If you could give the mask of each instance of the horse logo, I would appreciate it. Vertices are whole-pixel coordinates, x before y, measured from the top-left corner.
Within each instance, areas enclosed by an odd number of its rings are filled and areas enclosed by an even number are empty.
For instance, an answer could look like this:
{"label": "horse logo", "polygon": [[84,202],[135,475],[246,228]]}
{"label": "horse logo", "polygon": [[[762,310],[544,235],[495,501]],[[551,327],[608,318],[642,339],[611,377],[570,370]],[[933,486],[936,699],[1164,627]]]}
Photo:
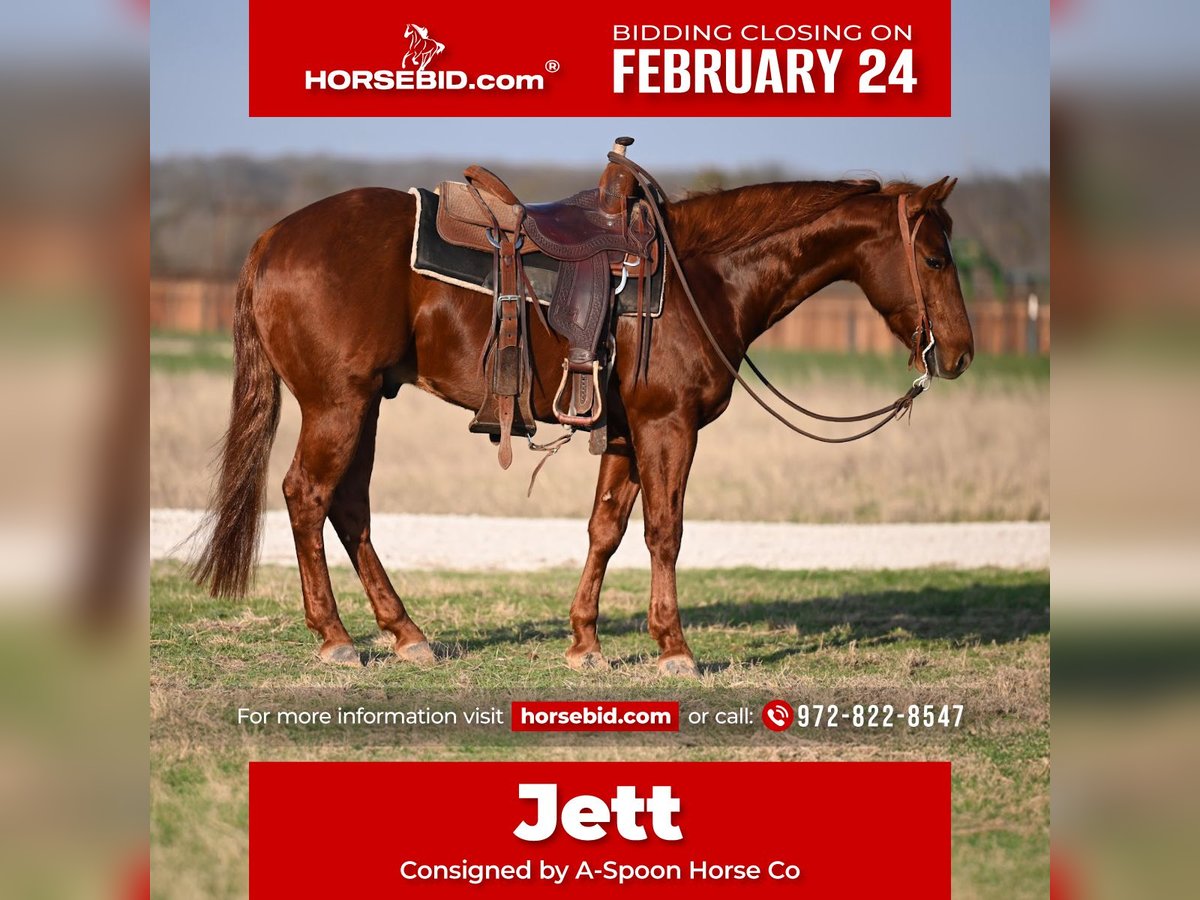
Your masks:
{"label": "horse logo", "polygon": [[404,37],[409,38],[410,44],[402,63],[406,68],[410,60],[416,65],[418,71],[424,71],[434,57],[442,53],[445,49],[445,45],[429,37],[428,29],[419,25],[410,23],[406,26]]}

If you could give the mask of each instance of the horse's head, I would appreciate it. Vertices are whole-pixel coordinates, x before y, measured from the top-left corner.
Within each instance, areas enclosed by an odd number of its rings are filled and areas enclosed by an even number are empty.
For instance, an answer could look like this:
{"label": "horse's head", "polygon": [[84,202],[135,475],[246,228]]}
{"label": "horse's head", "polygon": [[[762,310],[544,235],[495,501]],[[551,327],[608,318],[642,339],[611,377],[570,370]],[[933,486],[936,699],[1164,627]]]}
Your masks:
{"label": "horse's head", "polygon": [[886,202],[886,219],[874,239],[865,241],[859,249],[858,281],[873,307],[884,316],[892,333],[914,353],[913,361],[919,371],[926,372],[926,358],[931,375],[955,379],[967,369],[974,355],[973,336],[950,247],[951,219],[942,206],[957,182],[947,177],[924,188],[889,186],[881,196]]}

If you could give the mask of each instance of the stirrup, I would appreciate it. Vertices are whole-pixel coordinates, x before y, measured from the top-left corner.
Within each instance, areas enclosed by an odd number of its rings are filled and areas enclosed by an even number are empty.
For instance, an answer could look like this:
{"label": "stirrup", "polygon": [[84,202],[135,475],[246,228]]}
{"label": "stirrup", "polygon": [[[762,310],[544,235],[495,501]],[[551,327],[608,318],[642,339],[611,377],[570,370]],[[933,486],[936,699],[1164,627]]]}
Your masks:
{"label": "stirrup", "polygon": [[[487,240],[495,250],[499,250],[501,245],[497,232],[491,226],[485,227],[485,236]],[[513,244],[514,251],[519,251],[522,247],[524,243],[525,237],[524,233],[518,233],[515,237]]]}
{"label": "stirrup", "polygon": [[571,374],[568,362],[565,358],[563,364],[563,375],[552,404],[552,410],[560,423],[578,428],[589,428],[594,425],[600,420],[603,410],[603,400],[600,383],[599,370],[599,360],[593,360],[591,374],[595,396],[594,411],[591,416],[581,416],[573,415],[560,409],[560,402]]}

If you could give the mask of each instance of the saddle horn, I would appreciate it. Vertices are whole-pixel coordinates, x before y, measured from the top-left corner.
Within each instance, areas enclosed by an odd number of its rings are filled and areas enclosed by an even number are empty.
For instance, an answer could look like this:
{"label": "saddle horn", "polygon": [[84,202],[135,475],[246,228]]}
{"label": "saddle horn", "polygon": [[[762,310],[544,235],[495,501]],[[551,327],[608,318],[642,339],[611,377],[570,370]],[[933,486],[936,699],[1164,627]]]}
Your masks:
{"label": "saddle horn", "polygon": [[[619,217],[623,218],[627,209],[627,201],[636,191],[636,183],[632,172],[627,168],[610,161],[602,174],[599,184],[600,193],[599,202],[600,209],[605,215],[614,219]],[[611,152],[624,158],[628,146],[634,144],[634,139],[626,136],[616,138]]]}

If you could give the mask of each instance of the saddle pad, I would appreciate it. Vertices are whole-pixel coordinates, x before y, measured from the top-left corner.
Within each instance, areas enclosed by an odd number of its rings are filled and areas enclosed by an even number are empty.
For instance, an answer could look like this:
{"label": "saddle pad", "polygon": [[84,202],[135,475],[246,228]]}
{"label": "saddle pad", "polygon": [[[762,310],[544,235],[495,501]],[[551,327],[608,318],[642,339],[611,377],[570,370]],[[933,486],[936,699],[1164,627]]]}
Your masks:
{"label": "saddle pad", "polygon": [[[437,193],[421,188],[410,188],[409,192],[417,200],[416,233],[410,258],[410,267],[417,273],[492,297],[494,293],[493,278],[493,254],[457,246],[444,241],[438,233],[436,222],[440,199]],[[542,306],[548,306],[557,284],[559,262],[539,252],[532,252],[522,256],[526,272]],[[660,264],[650,278],[647,287],[645,305],[651,316],[657,318],[662,313],[666,266]],[[624,290],[616,296],[620,315],[635,316],[637,305],[636,281],[631,279]],[[619,283],[619,278],[613,277],[613,288]]]}

